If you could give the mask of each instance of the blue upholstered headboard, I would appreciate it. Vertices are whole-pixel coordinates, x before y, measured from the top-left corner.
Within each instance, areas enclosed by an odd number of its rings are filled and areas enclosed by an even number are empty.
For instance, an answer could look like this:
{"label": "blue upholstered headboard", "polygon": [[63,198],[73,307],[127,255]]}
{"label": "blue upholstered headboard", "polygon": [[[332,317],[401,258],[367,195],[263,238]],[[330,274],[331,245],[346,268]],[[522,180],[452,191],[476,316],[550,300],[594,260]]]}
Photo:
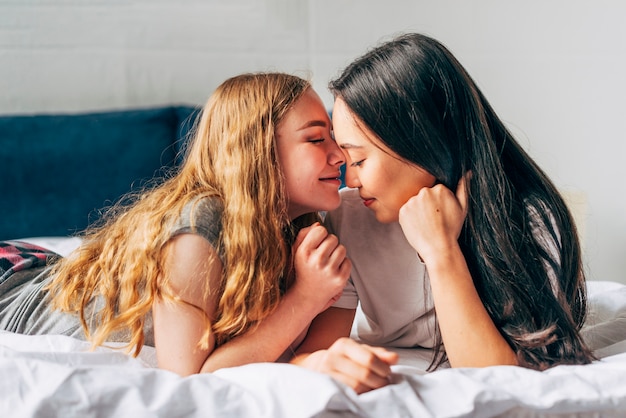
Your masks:
{"label": "blue upholstered headboard", "polygon": [[176,162],[182,140],[192,126],[198,112],[197,108],[186,106],[164,107],[91,113],[6,116],[0,117],[0,222],[0,240],[42,236],[67,236],[80,231],[99,217],[99,210],[109,205],[134,187],[138,187]]}

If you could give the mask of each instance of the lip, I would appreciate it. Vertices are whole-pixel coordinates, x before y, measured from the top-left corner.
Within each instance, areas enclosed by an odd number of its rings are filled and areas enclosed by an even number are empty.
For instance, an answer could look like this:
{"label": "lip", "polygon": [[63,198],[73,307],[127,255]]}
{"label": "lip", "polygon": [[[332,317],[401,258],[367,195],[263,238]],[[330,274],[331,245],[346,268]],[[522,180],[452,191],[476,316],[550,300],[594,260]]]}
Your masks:
{"label": "lip", "polygon": [[362,196],[363,204],[367,207],[368,207],[376,200],[373,198],[363,198]]}
{"label": "lip", "polygon": [[341,172],[339,171],[335,171],[333,172],[328,174],[321,177],[320,176],[320,180],[335,179],[339,179],[341,176]]}
{"label": "lip", "polygon": [[340,178],[341,174],[340,172],[336,172],[331,174],[327,176],[321,177],[320,176],[319,181],[330,183],[334,185],[340,186],[341,184],[341,180]]}
{"label": "lip", "polygon": [[330,184],[337,187],[341,186],[341,180],[338,178],[333,177],[329,178],[320,178],[319,181]]}

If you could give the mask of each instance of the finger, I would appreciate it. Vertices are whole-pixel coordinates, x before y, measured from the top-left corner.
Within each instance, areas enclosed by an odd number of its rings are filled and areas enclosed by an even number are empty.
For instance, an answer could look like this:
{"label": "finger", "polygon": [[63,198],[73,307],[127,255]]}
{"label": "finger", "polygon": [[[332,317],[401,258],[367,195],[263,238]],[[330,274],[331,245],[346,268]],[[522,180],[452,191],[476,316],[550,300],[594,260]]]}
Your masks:
{"label": "finger", "polygon": [[311,225],[310,229],[302,239],[301,243],[298,245],[302,245],[304,244],[307,248],[312,249],[318,248],[319,246],[324,240],[328,234],[328,232],[325,227],[316,222],[315,224]]}
{"label": "finger", "polygon": [[331,298],[330,302],[333,303],[340,299],[343,294],[343,291],[341,291]]}
{"label": "finger", "polygon": [[467,189],[469,180],[471,177],[471,171],[467,171],[459,180],[457,187],[456,194],[457,199],[460,204],[462,209],[465,214],[467,213],[468,200]]}
{"label": "finger", "polygon": [[314,226],[320,225],[319,222],[316,222],[311,225],[303,228],[299,231],[293,244],[294,248],[298,248],[310,231]]}
{"label": "finger", "polygon": [[343,261],[346,258],[347,252],[344,246],[340,244],[337,239],[337,242],[328,255],[329,263],[334,267],[338,267]]}
{"label": "finger", "polygon": [[391,372],[390,365],[378,357],[376,350],[367,345],[358,343],[353,340],[348,339],[343,341],[346,346],[344,349],[345,355],[362,368],[368,376],[368,381],[375,384],[380,384],[384,380],[386,381]]}
{"label": "finger", "polygon": [[357,394],[361,394],[372,390],[377,388],[369,387],[368,385],[364,384],[358,379],[352,376],[344,374],[338,371],[331,371],[329,374],[335,379],[343,383],[354,390]]}
{"label": "finger", "polygon": [[339,266],[339,273],[341,277],[346,279],[347,280],[350,276],[352,268],[352,263],[350,259],[346,257],[344,259]]}
{"label": "finger", "polygon": [[361,393],[388,385],[390,381],[387,376],[381,376],[374,373],[366,367],[348,358],[344,358],[336,362],[334,374],[343,377],[339,380],[343,381],[353,388],[357,393]]}
{"label": "finger", "polygon": [[386,350],[379,348],[374,348],[365,344],[361,344],[349,338],[340,338],[333,343],[329,349],[325,351],[325,363],[329,368],[330,374],[334,376],[351,387],[358,393],[382,387],[390,383],[391,368],[386,362],[376,356],[376,352],[383,354]]}
{"label": "finger", "polygon": [[397,363],[399,358],[399,357],[398,353],[386,349],[381,347],[371,347],[371,350],[374,351],[378,358],[379,358],[384,361],[389,365],[393,365]]}
{"label": "finger", "polygon": [[331,257],[331,256],[339,246],[339,241],[336,236],[332,234],[327,234],[319,244],[317,248],[325,257]]}

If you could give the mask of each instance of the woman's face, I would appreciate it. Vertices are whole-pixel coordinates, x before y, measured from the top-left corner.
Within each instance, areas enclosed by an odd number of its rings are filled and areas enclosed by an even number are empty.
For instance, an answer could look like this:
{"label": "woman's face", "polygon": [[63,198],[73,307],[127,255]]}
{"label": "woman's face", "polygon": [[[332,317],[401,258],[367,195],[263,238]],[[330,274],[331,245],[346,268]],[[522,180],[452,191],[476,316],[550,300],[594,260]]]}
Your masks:
{"label": "woman's face", "polygon": [[335,139],[344,152],[346,159],[346,173],[345,180],[348,187],[357,188],[365,206],[374,211],[377,220],[382,223],[397,222],[400,208],[407,202],[409,198],[415,195],[424,187],[432,187],[435,183],[435,177],[420,167],[402,160],[379,140],[374,134],[361,123],[357,125],[356,120],[349,108],[341,98],[337,98],[334,103],[333,114],[333,126]]}
{"label": "woman's face", "polygon": [[291,219],[310,212],[332,210],[339,206],[340,201],[338,190],[341,184],[340,178],[340,167],[344,162],[344,156],[331,135],[331,123],[327,112],[320,98],[313,89],[309,88],[296,102],[276,128],[276,142],[278,159],[284,174],[288,201],[288,212]]}

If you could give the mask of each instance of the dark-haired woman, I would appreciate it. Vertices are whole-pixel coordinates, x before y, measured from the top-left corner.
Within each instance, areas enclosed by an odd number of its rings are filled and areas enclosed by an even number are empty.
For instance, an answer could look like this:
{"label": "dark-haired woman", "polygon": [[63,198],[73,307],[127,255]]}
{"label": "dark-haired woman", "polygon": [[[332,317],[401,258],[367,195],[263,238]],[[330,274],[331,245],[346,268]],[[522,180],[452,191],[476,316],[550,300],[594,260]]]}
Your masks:
{"label": "dark-haired woman", "polygon": [[[515,140],[464,68],[440,42],[421,34],[405,34],[375,48],[348,66],[330,86],[335,98],[333,113],[334,136],[347,157],[346,188],[342,193],[342,206],[327,215],[326,225],[346,247],[353,264],[352,276],[339,301],[315,319],[294,363],[326,372],[362,392],[388,384],[390,367],[398,358],[378,347],[425,347],[433,349],[432,369],[447,363],[453,367],[477,367],[493,365],[516,365],[541,370],[560,364],[585,364],[595,359],[579,334],[586,312],[585,278],[582,267],[580,247],[573,219],[555,186]],[[354,322],[354,340],[348,339]]]}

